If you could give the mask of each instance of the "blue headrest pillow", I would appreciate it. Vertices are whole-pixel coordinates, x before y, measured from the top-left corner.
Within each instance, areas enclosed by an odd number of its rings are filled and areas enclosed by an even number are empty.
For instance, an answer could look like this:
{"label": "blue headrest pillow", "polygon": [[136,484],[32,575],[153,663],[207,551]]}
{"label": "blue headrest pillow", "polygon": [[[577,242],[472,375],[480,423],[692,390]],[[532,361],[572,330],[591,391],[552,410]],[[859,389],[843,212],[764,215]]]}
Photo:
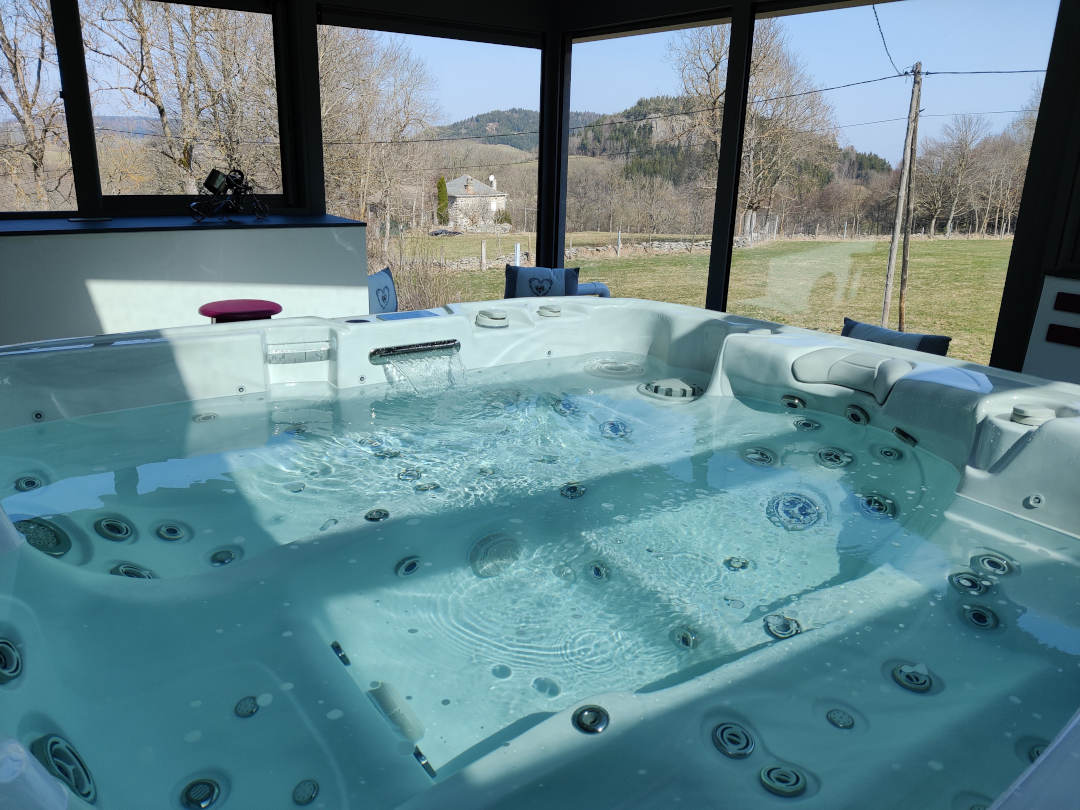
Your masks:
{"label": "blue headrest pillow", "polygon": [[389,267],[368,276],[367,280],[369,296],[369,313],[377,314],[397,311],[398,303],[395,285]]}
{"label": "blue headrest pillow", "polygon": [[947,336],[916,333],[902,332],[856,321],[845,317],[841,335],[849,337],[945,356],[952,338]]}
{"label": "blue headrest pillow", "polygon": [[504,298],[532,297],[537,296],[573,296],[577,294],[579,268],[562,268],[520,267],[507,264],[506,269]]}

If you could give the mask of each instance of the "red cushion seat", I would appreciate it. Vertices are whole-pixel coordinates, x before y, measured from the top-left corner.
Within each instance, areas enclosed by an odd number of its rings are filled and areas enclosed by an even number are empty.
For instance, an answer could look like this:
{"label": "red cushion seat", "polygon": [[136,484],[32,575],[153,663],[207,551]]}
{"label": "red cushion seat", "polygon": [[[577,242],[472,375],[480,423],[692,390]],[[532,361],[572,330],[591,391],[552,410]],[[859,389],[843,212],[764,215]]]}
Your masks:
{"label": "red cushion seat", "polygon": [[199,313],[212,319],[214,323],[219,323],[266,319],[282,311],[281,305],[272,301],[256,299],[231,299],[206,303],[199,308]]}

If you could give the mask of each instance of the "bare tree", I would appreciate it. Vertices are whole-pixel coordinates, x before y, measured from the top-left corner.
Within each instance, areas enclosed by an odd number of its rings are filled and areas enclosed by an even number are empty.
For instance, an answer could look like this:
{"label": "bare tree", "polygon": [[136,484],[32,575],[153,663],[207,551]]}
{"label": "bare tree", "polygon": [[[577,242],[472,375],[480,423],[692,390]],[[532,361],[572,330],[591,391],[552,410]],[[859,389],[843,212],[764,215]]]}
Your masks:
{"label": "bare tree", "polygon": [[369,252],[374,258],[389,261],[392,226],[415,219],[417,208],[428,209],[439,166],[429,165],[432,149],[413,141],[429,127],[438,110],[433,100],[433,81],[422,61],[413,55],[402,39],[357,29],[319,26],[320,97],[322,112],[328,211],[367,220],[373,225],[373,235],[381,230],[381,239],[369,239]]}
{"label": "bare tree", "polygon": [[[280,190],[276,97],[272,61],[269,65],[262,56],[272,50],[270,15],[141,0],[89,0],[83,4],[83,27],[90,55],[88,59],[96,100],[96,117],[111,104],[139,116],[148,115],[155,119],[158,131],[141,136],[158,157],[156,188],[136,190],[195,194],[210,167],[241,168],[264,191]],[[110,191],[130,193],[134,188],[117,188]]]}
{"label": "bare tree", "polygon": [[918,215],[928,218],[927,233],[930,238],[935,237],[937,223],[953,196],[949,161],[946,145],[940,140],[929,138],[922,142],[917,160],[919,169],[914,179],[916,204]]}
{"label": "bare tree", "polygon": [[951,189],[951,200],[946,227],[946,235],[951,236],[960,201],[971,183],[975,149],[978,143],[986,133],[986,122],[982,117],[971,115],[957,115],[944,127],[943,136],[947,170]]}
{"label": "bare tree", "polygon": [[[56,66],[51,14],[47,0],[0,0],[0,102],[14,120],[14,127],[7,127],[9,136],[0,140],[0,165],[12,179],[13,197],[12,208],[49,208],[52,201],[65,205],[71,204],[70,159],[67,151],[65,122]],[[29,195],[22,180],[25,176],[31,178]]]}
{"label": "bare tree", "polygon": [[[749,81],[749,89],[739,187],[740,204],[744,212],[742,230],[753,233],[758,212],[771,206],[778,187],[812,164],[824,162],[829,146],[835,146],[835,127],[831,108],[820,94],[812,92],[812,84],[802,65],[790,52],[785,42],[783,23],[776,19],[765,19],[756,25]],[[711,26],[681,31],[671,47],[671,56],[679,68],[684,92],[702,112],[690,117],[689,129],[710,143],[718,157],[726,91],[726,70],[730,44],[728,26]]]}

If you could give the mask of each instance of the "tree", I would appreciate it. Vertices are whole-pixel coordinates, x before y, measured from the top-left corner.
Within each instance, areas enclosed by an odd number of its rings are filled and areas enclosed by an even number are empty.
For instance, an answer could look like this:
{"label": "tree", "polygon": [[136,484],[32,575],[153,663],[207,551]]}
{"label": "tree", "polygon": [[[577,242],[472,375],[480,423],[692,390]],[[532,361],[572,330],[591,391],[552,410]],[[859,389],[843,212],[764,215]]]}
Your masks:
{"label": "tree", "polygon": [[[50,208],[50,196],[63,204],[71,204],[71,191],[67,176],[70,171],[66,142],[66,129],[59,85],[54,69],[55,59],[51,14],[47,0],[0,0],[0,101],[14,119],[13,137],[6,137],[0,145],[0,165],[11,175],[16,197],[10,201],[13,208]],[[24,185],[18,178],[32,178],[30,202],[24,200]],[[50,162],[50,148],[65,157]]]}
{"label": "tree", "polygon": [[[770,18],[756,24],[749,78],[749,88],[739,186],[739,201],[744,212],[742,230],[753,233],[758,212],[770,208],[780,185],[826,164],[830,150],[835,150],[835,129],[831,107],[814,89],[804,67],[787,49],[782,21]],[[726,91],[726,73],[729,50],[730,26],[709,26],[680,32],[671,46],[671,55],[680,70],[684,92],[701,112],[689,117],[688,130],[710,144],[718,158]]]}
{"label": "tree", "polygon": [[448,202],[448,197],[445,176],[440,176],[437,185],[437,193],[438,197],[437,208],[437,218],[438,224],[445,225],[449,223]]}
{"label": "tree", "polygon": [[986,120],[979,116],[965,114],[956,116],[944,127],[943,142],[946,154],[946,163],[952,197],[946,227],[946,236],[951,235],[958,210],[958,205],[961,198],[967,191],[972,179],[975,148],[986,132]]}
{"label": "tree", "polygon": [[429,166],[431,147],[413,140],[427,129],[438,110],[432,99],[434,85],[423,61],[413,55],[402,39],[364,30],[322,25],[318,30],[320,86],[328,210],[332,213],[368,220],[373,234],[381,227],[382,239],[368,239],[368,251],[373,261],[390,261],[390,236],[393,225],[412,219],[415,211],[432,211],[431,190],[436,179],[432,171],[420,167]]}
{"label": "tree", "polygon": [[950,173],[947,151],[943,142],[929,137],[921,143],[917,160],[918,170],[914,179],[917,214],[928,219],[927,232],[930,239],[936,235],[937,222],[942,215],[948,202],[952,198]]}
{"label": "tree", "polygon": [[[105,107],[114,99],[138,115],[152,114],[159,130],[142,137],[158,159],[156,187],[147,190],[195,194],[210,168],[241,168],[262,190],[278,190],[281,186],[277,136],[277,110],[273,63],[259,57],[272,50],[272,31],[268,15],[143,0],[89,0],[83,4],[83,25],[96,96]],[[129,193],[137,189],[123,188],[111,190]]]}

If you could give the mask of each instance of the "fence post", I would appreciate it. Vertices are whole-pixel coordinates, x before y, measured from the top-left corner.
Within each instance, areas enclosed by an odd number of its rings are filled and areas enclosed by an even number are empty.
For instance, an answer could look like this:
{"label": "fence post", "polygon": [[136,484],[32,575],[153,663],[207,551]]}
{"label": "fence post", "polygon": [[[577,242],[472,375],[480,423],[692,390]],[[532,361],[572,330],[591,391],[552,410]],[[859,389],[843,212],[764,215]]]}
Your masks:
{"label": "fence post", "polygon": [[515,243],[514,262],[514,266],[521,266],[521,247],[520,243]]}
{"label": "fence post", "polygon": [[485,270],[487,265],[486,244],[486,240],[481,240],[480,263],[480,269]]}

